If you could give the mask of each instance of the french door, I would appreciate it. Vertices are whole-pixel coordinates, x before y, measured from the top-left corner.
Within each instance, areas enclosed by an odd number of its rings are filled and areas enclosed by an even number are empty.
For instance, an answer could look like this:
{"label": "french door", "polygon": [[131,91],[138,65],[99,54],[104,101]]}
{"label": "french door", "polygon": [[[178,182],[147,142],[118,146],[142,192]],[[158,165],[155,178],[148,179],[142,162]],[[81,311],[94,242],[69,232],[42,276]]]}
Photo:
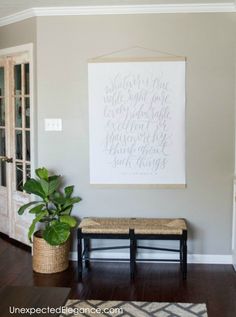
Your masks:
{"label": "french door", "polygon": [[30,201],[30,196],[23,191],[23,184],[31,175],[32,158],[31,151],[32,138],[31,134],[32,128],[32,96],[31,92],[32,80],[32,73],[31,52],[27,51],[22,51],[17,53],[1,54],[0,57],[0,231],[19,241],[28,244],[27,231],[31,220],[29,215],[19,216],[17,211],[21,205]]}

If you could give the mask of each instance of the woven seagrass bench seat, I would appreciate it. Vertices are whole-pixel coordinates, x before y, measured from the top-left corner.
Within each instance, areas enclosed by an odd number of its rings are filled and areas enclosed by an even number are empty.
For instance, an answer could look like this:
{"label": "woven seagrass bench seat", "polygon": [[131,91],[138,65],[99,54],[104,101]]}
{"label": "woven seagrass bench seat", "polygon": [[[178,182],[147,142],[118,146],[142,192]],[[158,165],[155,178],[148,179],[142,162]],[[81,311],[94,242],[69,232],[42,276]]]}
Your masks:
{"label": "woven seagrass bench seat", "polygon": [[128,234],[130,229],[134,229],[134,233],[137,234],[182,234],[183,230],[187,230],[186,223],[184,219],[171,219],[159,218],[161,219],[153,218],[84,218],[78,227],[81,228],[83,233],[111,233],[116,234],[121,233]]}
{"label": "woven seagrass bench seat", "polygon": [[[180,262],[180,266],[184,279],[186,278],[187,270],[187,225],[185,220],[181,218],[168,219],[164,218],[115,218],[89,217],[82,220],[78,229],[78,266],[79,280],[82,276],[83,258],[85,261],[85,265],[88,269],[90,262],[90,251],[96,251],[114,249],[119,249],[130,248],[130,270],[131,278],[134,278],[136,257],[136,253],[137,249],[144,249],[175,252],[179,253],[179,260],[159,259],[155,259],[154,261],[173,261]],[[127,239],[131,242],[129,246],[123,246],[99,248],[92,249],[90,246],[90,239]],[[138,246],[138,240],[178,240],[180,243],[179,249],[156,248],[152,247]],[[152,261],[151,259],[145,259],[148,261]]]}

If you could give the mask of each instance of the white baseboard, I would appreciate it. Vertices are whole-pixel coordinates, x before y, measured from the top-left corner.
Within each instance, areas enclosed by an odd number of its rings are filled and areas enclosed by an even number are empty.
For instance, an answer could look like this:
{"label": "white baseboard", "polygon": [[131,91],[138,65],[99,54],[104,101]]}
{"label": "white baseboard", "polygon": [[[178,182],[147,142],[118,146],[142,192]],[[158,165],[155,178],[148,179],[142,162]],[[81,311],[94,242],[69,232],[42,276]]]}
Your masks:
{"label": "white baseboard", "polygon": [[[199,254],[188,254],[188,263],[209,264],[232,264],[232,255],[219,255]],[[92,252],[91,255],[91,260],[94,258],[104,259],[109,258],[110,260],[119,258],[120,259],[128,259],[128,254],[124,252]],[[170,260],[174,259],[172,260],[178,259],[178,254],[172,254],[168,253],[168,254],[161,253],[161,257],[157,254],[143,253],[137,256],[137,258],[141,260],[143,262],[145,262],[145,258],[152,259],[157,259],[158,257]],[[77,260],[77,252],[73,251],[75,252],[70,252],[70,260],[75,261]]]}
{"label": "white baseboard", "polygon": [[232,252],[232,262],[235,272],[236,270],[236,249],[233,249]]}
{"label": "white baseboard", "polygon": [[191,254],[189,255],[188,256],[188,262],[190,263],[209,264],[232,264],[232,255],[217,255],[199,254]]}

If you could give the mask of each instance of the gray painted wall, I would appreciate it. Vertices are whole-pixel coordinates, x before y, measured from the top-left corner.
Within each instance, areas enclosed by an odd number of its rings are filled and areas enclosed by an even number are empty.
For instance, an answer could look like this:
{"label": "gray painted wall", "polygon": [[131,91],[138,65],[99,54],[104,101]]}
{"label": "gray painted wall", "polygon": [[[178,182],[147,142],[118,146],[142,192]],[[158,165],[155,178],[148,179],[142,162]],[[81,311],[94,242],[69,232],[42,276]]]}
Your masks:
{"label": "gray painted wall", "polygon": [[0,49],[6,48],[14,46],[21,45],[29,43],[36,43],[36,18],[33,18],[25,20],[24,21],[1,27],[0,28]]}
{"label": "gray painted wall", "polygon": [[[76,185],[76,189],[83,199],[82,203],[74,209],[82,216],[183,217],[187,219],[190,227],[190,252],[197,254],[231,254],[232,186],[234,167],[234,64],[235,15],[230,14],[170,14],[168,15],[99,16],[89,17],[58,17],[50,18],[42,17],[37,19],[38,57],[38,123],[39,165],[45,165],[66,175],[66,181]],[[187,57],[187,111],[186,115],[187,189],[176,189],[170,190],[133,186],[109,186],[97,187],[89,185],[89,147],[87,73],[87,59],[137,45]],[[44,132],[43,119],[51,117],[63,118],[63,132]]]}
{"label": "gray painted wall", "polygon": [[[232,186],[234,170],[234,87],[235,83],[234,64],[235,26],[236,20],[234,14],[160,14],[159,15],[55,17],[40,17],[35,20],[37,24],[37,78],[38,166],[44,165],[64,175],[66,183],[75,184],[76,191],[84,200],[74,208],[74,213],[80,216],[183,217],[188,220],[190,231],[189,252],[196,254],[231,254],[232,214]],[[89,148],[87,70],[87,59],[132,46],[139,46],[168,52],[187,57],[187,100],[186,123],[187,189],[160,189],[146,186],[90,186],[89,181]],[[28,28],[18,38],[16,29],[27,21],[3,28],[0,32],[0,47],[5,47],[14,42],[24,42],[27,34],[31,34],[32,30]],[[44,118],[63,118],[63,132],[44,132]]]}

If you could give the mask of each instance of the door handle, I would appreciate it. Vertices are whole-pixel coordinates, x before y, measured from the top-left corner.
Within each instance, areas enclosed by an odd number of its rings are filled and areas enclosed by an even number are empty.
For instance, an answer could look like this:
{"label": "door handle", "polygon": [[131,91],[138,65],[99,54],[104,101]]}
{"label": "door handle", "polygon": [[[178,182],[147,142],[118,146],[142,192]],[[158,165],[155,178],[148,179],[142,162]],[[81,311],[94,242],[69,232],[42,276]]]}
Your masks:
{"label": "door handle", "polygon": [[13,163],[13,158],[3,157],[1,159],[0,157],[1,161],[8,163]]}

